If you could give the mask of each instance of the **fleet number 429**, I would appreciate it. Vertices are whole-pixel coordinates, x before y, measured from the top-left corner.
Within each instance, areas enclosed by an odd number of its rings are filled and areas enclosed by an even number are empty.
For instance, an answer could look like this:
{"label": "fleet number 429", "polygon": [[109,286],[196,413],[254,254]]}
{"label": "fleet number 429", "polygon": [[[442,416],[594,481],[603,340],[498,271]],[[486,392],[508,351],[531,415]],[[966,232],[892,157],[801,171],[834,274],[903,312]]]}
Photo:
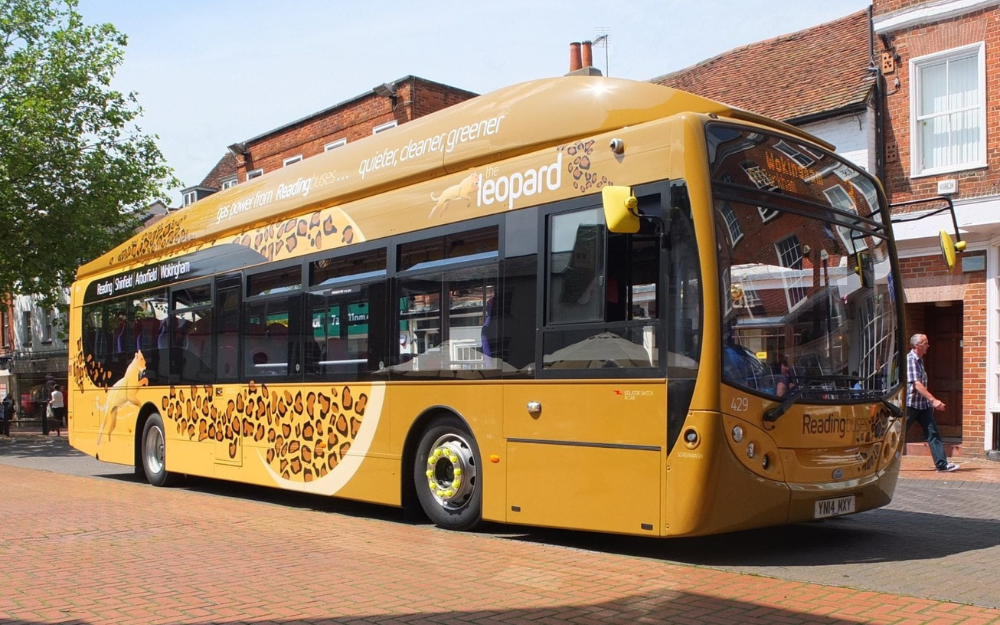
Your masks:
{"label": "fleet number 429", "polygon": [[744,412],[748,410],[748,406],[749,402],[747,397],[735,397],[732,401],[731,409],[735,412]]}

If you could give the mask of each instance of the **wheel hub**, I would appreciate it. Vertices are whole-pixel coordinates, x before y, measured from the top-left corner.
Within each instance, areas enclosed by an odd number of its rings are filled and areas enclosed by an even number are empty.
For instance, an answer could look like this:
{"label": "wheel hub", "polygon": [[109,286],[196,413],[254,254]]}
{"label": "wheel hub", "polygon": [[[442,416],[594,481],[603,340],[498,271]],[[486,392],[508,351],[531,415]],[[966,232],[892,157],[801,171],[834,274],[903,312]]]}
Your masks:
{"label": "wheel hub", "polygon": [[431,448],[427,461],[426,475],[430,492],[441,505],[448,508],[458,508],[465,504],[474,491],[476,478],[476,467],[471,447],[459,437],[450,435],[438,439]]}

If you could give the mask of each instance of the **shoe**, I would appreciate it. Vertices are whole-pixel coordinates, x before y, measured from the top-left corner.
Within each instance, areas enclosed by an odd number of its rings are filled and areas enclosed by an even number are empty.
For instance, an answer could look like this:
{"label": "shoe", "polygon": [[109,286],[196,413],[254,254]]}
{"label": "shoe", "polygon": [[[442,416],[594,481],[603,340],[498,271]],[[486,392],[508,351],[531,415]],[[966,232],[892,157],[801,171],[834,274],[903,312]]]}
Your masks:
{"label": "shoe", "polygon": [[951,472],[955,471],[959,469],[960,465],[955,463],[948,463],[945,467],[941,467],[937,468],[937,471],[946,472]]}

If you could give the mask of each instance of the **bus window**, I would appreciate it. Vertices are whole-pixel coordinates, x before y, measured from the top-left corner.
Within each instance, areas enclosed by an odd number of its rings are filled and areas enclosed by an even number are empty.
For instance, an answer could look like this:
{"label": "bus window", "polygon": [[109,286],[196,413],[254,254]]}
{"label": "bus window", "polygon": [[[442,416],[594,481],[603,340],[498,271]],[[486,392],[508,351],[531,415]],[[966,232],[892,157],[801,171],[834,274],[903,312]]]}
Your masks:
{"label": "bus window", "polygon": [[173,308],[170,319],[170,349],[171,379],[187,383],[210,383],[214,381],[214,371],[212,367],[212,309],[211,284],[206,283],[173,290],[172,295]]}
{"label": "bus window", "polygon": [[[646,220],[637,234],[608,233],[599,208],[552,215],[549,220],[546,278],[547,314],[542,339],[543,369],[555,372],[563,370],[628,368],[647,370],[647,374],[654,374],[660,367],[660,333],[654,319],[658,318],[660,255],[659,237],[654,221]],[[659,211],[659,194],[644,199],[651,211]]]}
{"label": "bus window", "polygon": [[243,340],[243,376],[248,380],[277,376],[298,377],[302,375],[301,350],[302,341],[301,330],[301,296],[295,292],[301,289],[301,265],[292,266],[249,276],[247,282],[247,302],[244,309]]}
{"label": "bus window", "polygon": [[498,316],[501,304],[497,300],[497,266],[490,265],[471,267],[442,274],[438,273],[400,281],[398,289],[400,308],[399,339],[399,363],[392,368],[393,373],[409,377],[448,377],[474,379],[499,376],[504,368],[499,352]]}
{"label": "bus window", "polygon": [[605,277],[604,266],[604,243],[606,230],[600,209],[595,208],[589,210],[553,215],[550,220],[548,257],[547,290],[549,294],[548,323],[596,321],[603,321]]}

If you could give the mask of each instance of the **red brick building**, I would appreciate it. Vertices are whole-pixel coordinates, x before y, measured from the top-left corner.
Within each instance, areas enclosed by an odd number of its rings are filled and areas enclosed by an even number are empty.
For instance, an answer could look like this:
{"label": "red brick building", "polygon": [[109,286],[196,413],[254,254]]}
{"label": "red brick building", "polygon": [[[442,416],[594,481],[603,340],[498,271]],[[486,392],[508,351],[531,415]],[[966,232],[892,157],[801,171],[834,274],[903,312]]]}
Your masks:
{"label": "red brick building", "polygon": [[[961,446],[962,454],[996,456],[1000,441],[1000,312],[997,295],[998,253],[1000,242],[1000,132],[1000,86],[1000,0],[874,0],[873,7],[874,53],[886,85],[883,96],[885,161],[883,180],[890,202],[897,203],[946,195],[953,199],[962,239],[969,245],[954,272],[948,272],[940,258],[938,231],[954,229],[947,213],[919,221],[896,224],[895,231],[902,261],[908,331],[927,334],[931,345],[926,361],[932,391],[949,406],[936,417],[944,438]],[[903,207],[900,211],[926,212],[945,205],[940,203]]]}
{"label": "red brick building", "polygon": [[475,97],[475,93],[413,76],[409,76],[380,85],[365,93],[249,139],[232,144],[226,154],[200,184],[183,190],[183,206],[188,205],[210,194],[299,161],[396,126]]}

